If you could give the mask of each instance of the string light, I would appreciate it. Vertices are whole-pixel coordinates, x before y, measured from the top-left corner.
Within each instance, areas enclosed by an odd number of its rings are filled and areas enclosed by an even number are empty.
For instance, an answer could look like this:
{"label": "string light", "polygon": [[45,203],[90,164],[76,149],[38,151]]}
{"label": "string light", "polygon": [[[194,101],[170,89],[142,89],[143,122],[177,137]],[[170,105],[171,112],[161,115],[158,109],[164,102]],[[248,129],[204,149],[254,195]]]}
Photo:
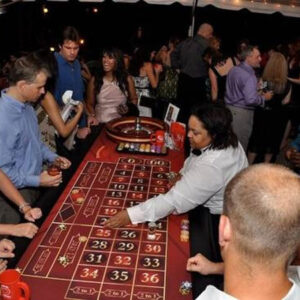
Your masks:
{"label": "string light", "polygon": [[48,49],[52,52],[54,52],[55,51],[55,47],[51,47]]}
{"label": "string light", "polygon": [[92,10],[93,13],[97,14],[98,12],[98,8],[94,7]]}
{"label": "string light", "polygon": [[85,41],[84,39],[80,39],[79,43],[82,45],[86,42]]}
{"label": "string light", "polygon": [[44,4],[43,9],[43,13],[46,14],[50,11],[48,9]]}

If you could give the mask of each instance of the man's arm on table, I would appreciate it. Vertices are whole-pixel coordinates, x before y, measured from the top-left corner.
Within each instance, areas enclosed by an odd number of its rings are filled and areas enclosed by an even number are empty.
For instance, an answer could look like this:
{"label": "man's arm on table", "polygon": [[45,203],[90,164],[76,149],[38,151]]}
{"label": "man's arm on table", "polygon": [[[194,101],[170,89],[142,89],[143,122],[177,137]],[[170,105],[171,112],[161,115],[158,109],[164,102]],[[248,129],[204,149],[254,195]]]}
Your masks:
{"label": "man's arm on table", "polygon": [[[5,196],[15,204],[24,215],[24,218],[28,220],[29,221],[33,222],[37,219],[39,219],[42,215],[42,211],[38,208],[31,208],[31,206],[27,203],[26,202],[23,197],[20,193],[15,187],[6,175],[0,170],[0,189]],[[1,232],[0,234],[11,234],[9,233]],[[36,226],[32,224],[32,225],[36,227]]]}
{"label": "man's arm on table", "polygon": [[133,224],[140,223],[147,221],[155,221],[168,215],[174,212],[179,214],[184,213],[204,203],[212,196],[223,187],[223,181],[221,172],[215,167],[209,164],[201,164],[201,168],[198,164],[194,164],[182,177],[170,191],[165,194],[150,199],[138,205],[122,211],[108,220],[104,225],[111,227],[121,227],[133,223]]}

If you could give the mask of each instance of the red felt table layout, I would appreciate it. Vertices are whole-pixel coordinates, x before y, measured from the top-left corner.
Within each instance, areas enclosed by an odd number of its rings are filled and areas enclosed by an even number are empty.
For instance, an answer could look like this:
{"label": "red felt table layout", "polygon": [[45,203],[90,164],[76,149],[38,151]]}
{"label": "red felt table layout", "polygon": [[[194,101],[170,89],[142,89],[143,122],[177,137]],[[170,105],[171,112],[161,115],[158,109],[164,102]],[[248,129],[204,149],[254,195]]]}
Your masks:
{"label": "red felt table layout", "polygon": [[167,156],[146,156],[125,154],[121,155],[115,151],[116,144],[107,139],[103,131],[88,153],[36,236],[18,264],[22,271],[23,280],[28,283],[32,291],[31,300],[87,299],[92,300],[170,300],[191,299],[191,295],[185,296],[178,291],[182,281],[190,281],[190,274],[184,270],[189,253],[189,243],[180,241],[180,224],[187,216],[172,216],[158,221],[155,240],[149,240],[147,236],[148,228],[147,224],[133,225],[117,229],[111,229],[103,226],[103,221],[124,208],[134,205],[154,196],[167,191],[167,172],[179,170],[183,162],[183,154],[171,150]]}

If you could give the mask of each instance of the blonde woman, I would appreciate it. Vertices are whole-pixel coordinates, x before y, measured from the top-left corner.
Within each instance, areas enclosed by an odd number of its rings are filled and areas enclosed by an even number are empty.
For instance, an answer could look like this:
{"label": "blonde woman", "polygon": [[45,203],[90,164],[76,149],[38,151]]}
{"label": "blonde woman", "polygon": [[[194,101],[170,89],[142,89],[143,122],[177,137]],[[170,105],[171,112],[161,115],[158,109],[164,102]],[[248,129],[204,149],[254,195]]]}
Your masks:
{"label": "blonde woman", "polygon": [[278,154],[280,146],[288,121],[288,113],[286,107],[290,100],[291,90],[291,86],[287,79],[288,69],[288,65],[285,57],[280,52],[273,52],[268,61],[265,67],[262,78],[265,89],[273,91],[274,95],[272,99],[266,103],[264,108],[259,107],[255,112],[254,117],[253,131],[250,139],[248,153],[248,159],[250,164],[253,163],[258,153],[260,154],[264,154],[264,162],[270,162],[274,156]]}

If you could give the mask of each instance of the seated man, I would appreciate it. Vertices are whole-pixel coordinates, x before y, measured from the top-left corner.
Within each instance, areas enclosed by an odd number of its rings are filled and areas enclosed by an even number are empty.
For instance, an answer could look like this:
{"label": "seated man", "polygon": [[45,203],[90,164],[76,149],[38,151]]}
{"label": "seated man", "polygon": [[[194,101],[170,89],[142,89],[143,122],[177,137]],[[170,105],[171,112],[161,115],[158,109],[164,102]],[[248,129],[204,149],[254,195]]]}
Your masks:
{"label": "seated man", "polygon": [[[224,212],[220,219],[219,232],[219,239],[224,265],[216,264],[214,272],[224,272],[224,293],[212,286],[208,286],[204,292],[196,300],[209,299],[243,299],[285,300],[300,299],[300,285],[296,284],[294,277],[288,277],[286,267],[294,257],[299,247],[300,225],[300,178],[289,170],[279,165],[262,164],[251,167],[239,173],[228,185],[225,192]],[[199,264],[203,257],[198,255],[198,258],[192,258],[188,263],[188,269],[196,269],[192,267]],[[212,264],[207,268],[211,271]],[[203,265],[208,265],[206,260]]]}
{"label": "seated man", "polygon": [[[61,173],[55,176],[50,176],[46,171],[42,171],[43,163],[48,162],[57,164],[63,169],[70,167],[70,162],[65,158],[58,156],[47,148],[41,141],[36,115],[31,104],[37,101],[41,95],[45,92],[44,88],[47,79],[48,73],[32,55],[28,55],[17,60],[11,70],[9,77],[9,88],[2,91],[0,102],[0,167],[4,173],[8,176],[14,185],[18,188],[28,204],[33,204],[37,198],[39,193],[38,187],[50,187],[57,186],[62,182],[62,177]],[[0,223],[19,223],[20,217],[14,208],[7,206],[7,201],[4,197],[0,195]]]}
{"label": "seated man", "polygon": [[[195,109],[189,119],[188,137],[193,151],[186,160],[174,186],[165,194],[148,200],[141,204],[122,211],[108,220],[106,225],[112,227],[120,227],[131,223],[135,224],[147,221],[152,222],[165,217],[172,213],[184,213],[190,210],[190,230],[198,233],[190,235],[191,255],[202,252],[212,260],[221,260],[218,242],[218,229],[219,217],[223,210],[223,199],[225,187],[234,175],[244,168],[248,166],[247,158],[231,127],[232,117],[230,111],[222,105],[207,103]],[[219,284],[219,278],[199,278],[197,274],[193,274],[193,285],[198,288],[194,292],[194,297],[204,290],[207,284]]]}
{"label": "seated man", "polygon": [[[38,231],[38,227],[31,222],[35,222],[35,220],[40,218],[42,215],[40,208],[33,208],[27,203],[19,192],[14,186],[6,175],[0,170],[0,191],[19,208],[19,211],[23,214],[25,219],[30,222],[27,223],[15,224],[0,224],[0,235],[9,235],[21,237],[33,238]],[[4,209],[3,205],[0,209]]]}

